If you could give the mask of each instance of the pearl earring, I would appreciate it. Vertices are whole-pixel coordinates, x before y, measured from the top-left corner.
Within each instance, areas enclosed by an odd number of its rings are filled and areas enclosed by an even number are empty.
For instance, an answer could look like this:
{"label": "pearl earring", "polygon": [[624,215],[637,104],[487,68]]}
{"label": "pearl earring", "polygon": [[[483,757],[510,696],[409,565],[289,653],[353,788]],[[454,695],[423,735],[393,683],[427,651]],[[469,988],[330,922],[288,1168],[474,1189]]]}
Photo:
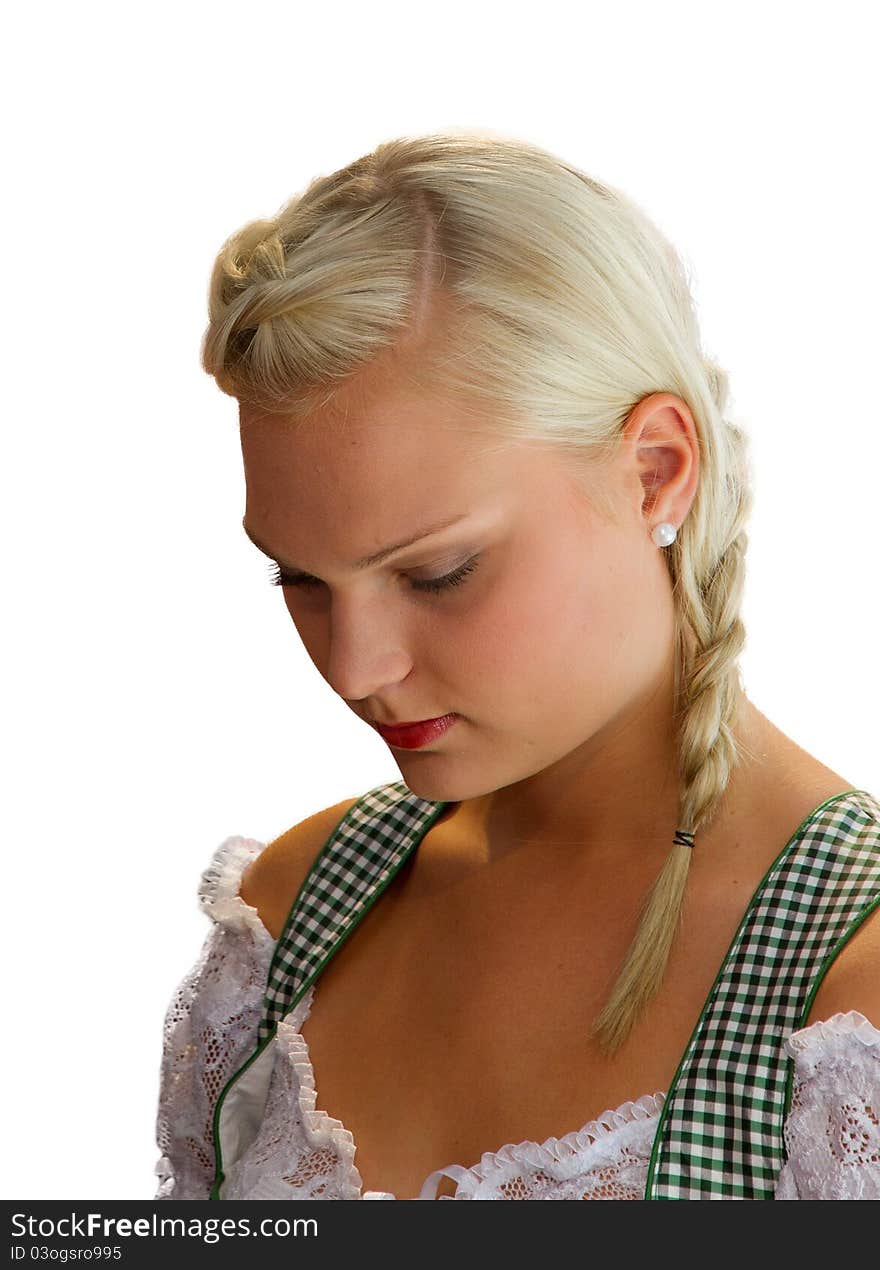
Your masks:
{"label": "pearl earring", "polygon": [[654,527],[652,534],[652,538],[655,544],[660,547],[665,547],[670,545],[675,541],[677,534],[676,528],[671,524],[667,522],[663,522]]}

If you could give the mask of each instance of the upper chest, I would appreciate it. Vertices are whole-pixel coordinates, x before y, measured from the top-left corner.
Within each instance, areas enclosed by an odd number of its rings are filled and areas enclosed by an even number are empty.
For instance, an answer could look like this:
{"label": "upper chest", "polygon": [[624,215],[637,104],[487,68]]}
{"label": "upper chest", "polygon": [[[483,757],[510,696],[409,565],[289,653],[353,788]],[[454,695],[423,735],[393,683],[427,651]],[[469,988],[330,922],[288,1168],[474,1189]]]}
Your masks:
{"label": "upper chest", "polygon": [[315,1076],[318,1107],[341,1120],[354,1136],[357,1166],[367,1188],[414,1196],[428,1173],[449,1163],[471,1164],[505,1144],[559,1137],[643,1094],[667,1090],[754,890],[798,823],[822,800],[813,786],[758,825],[742,825],[742,850],[728,846],[714,866],[693,864],[683,917],[662,987],[621,1051],[608,1061],[588,1035],[629,943],[648,874],[636,879],[605,869],[598,875],[560,858],[557,868],[539,867],[524,854],[506,870],[466,878],[443,867],[444,851],[452,861],[459,846],[453,824],[434,826],[434,873],[418,873],[413,855],[320,973],[311,1012],[303,1027]]}

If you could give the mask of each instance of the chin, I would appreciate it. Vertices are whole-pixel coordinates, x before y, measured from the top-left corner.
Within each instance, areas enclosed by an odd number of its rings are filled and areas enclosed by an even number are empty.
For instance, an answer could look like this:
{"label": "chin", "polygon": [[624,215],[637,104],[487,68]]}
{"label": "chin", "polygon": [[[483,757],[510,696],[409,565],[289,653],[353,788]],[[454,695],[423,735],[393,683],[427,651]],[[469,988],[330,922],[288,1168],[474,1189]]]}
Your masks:
{"label": "chin", "polygon": [[474,784],[473,780],[458,780],[450,776],[432,775],[418,765],[413,765],[413,770],[406,774],[402,773],[403,782],[413,794],[428,801],[456,803],[468,801],[484,796],[495,788]]}

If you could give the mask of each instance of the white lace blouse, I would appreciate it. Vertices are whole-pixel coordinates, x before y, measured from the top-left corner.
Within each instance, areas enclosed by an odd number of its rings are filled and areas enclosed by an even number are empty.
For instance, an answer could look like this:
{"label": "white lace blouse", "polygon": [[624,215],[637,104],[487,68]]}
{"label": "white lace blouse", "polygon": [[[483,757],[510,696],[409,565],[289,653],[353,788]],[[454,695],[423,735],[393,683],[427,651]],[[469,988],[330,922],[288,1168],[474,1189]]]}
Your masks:
{"label": "white lace blouse", "polygon": [[[220,845],[203,877],[198,899],[213,922],[197,962],[176,991],[165,1017],[157,1128],[159,1186],[156,1199],[208,1199],[214,1178],[212,1122],[216,1099],[229,1078],[255,1048],[269,966],[276,941],[238,893],[243,871],[266,844],[233,836]],[[785,1043],[786,1053],[794,1058],[793,1096],[783,1133],[788,1157],[777,1178],[776,1199],[880,1199],[880,1030],[859,1012],[850,1010],[791,1033]],[[356,1145],[345,1125],[317,1106],[317,1093],[307,1044],[299,1032],[310,1012],[317,980],[280,1024],[262,1056],[265,1097],[258,1109],[243,1099],[231,1131],[232,1152],[224,1152],[222,1199],[396,1199],[391,1192],[364,1190],[355,1162]],[[661,1090],[628,1102],[560,1138],[504,1145],[468,1167],[453,1163],[427,1176],[416,1199],[643,1199],[652,1144],[665,1097]],[[443,1175],[457,1182],[454,1196],[435,1195]]]}

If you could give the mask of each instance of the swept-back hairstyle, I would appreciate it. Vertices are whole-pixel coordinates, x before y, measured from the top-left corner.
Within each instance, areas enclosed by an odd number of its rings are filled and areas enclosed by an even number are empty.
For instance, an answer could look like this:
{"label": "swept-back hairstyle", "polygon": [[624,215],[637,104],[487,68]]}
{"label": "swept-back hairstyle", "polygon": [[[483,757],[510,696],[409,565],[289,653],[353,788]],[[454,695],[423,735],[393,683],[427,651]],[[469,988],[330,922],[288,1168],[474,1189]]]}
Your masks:
{"label": "swept-back hairstyle", "polygon": [[[751,499],[746,434],[724,415],[729,387],[725,372],[704,354],[686,272],[674,248],[632,200],[535,145],[481,131],[396,138],[330,175],[316,178],[273,217],[247,223],[224,243],[213,266],[201,365],[239,404],[298,423],[332,408],[358,373],[389,364],[419,386],[484,407],[504,438],[565,447],[596,470],[615,454],[629,412],[645,396],[664,390],[680,397],[693,413],[701,461],[697,493],[673,546],[663,549],[672,584],[676,622],[675,726],[680,794],[679,828],[694,833],[711,818],[743,753],[732,729],[743,693],[738,658],[746,638],[740,615]],[[592,1032],[608,1055],[616,1052],[661,984],[680,919],[692,848],[676,842],[642,905],[634,938]]]}

